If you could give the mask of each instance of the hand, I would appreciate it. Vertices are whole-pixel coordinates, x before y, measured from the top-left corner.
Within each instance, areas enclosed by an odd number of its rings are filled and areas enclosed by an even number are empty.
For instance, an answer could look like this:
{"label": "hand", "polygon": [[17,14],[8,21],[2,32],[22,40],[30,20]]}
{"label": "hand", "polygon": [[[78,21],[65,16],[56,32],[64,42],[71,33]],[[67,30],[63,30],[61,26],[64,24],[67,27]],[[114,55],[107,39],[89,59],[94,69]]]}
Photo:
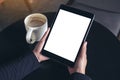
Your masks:
{"label": "hand", "polygon": [[39,62],[44,61],[49,59],[49,58],[42,55],[41,52],[46,39],[50,30],[50,28],[48,28],[48,29],[42,38],[35,47],[33,51],[33,52],[36,57],[38,61]]}
{"label": "hand", "polygon": [[86,53],[87,47],[87,42],[83,42],[85,43],[83,44],[81,52],[80,52],[75,64],[74,68],[70,68],[70,66],[68,69],[70,73],[71,74],[75,72],[76,72],[80,73],[85,74],[85,71],[87,63],[87,57]]}

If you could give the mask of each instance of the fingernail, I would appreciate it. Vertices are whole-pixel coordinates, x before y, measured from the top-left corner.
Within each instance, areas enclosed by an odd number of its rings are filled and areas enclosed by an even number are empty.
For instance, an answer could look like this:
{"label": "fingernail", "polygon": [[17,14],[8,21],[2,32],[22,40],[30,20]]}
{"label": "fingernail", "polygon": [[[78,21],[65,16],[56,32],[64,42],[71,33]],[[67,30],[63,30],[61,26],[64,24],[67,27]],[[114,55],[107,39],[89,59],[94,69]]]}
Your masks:
{"label": "fingernail", "polygon": [[88,44],[86,40],[85,43],[86,46]]}

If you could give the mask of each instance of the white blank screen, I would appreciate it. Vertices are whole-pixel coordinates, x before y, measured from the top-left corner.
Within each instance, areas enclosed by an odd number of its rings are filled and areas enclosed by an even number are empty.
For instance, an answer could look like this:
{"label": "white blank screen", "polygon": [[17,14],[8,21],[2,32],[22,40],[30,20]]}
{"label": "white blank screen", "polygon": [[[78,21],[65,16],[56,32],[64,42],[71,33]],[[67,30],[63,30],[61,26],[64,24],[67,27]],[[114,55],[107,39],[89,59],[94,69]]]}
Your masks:
{"label": "white blank screen", "polygon": [[55,22],[54,24],[51,32],[44,48],[44,50],[48,51],[52,53],[62,57],[73,62],[74,62],[74,61],[76,57],[80,47],[85,34],[88,27],[90,23],[91,19],[80,15],[76,14],[60,9],[60,10],[57,17]]}

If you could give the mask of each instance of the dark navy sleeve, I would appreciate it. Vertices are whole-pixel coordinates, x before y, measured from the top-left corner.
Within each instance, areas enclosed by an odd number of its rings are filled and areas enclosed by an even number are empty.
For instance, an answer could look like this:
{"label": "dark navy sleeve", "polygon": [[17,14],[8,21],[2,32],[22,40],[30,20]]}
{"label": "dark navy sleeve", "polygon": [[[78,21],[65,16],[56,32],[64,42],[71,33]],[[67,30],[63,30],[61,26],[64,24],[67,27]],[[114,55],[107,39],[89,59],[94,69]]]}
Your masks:
{"label": "dark navy sleeve", "polygon": [[28,53],[18,59],[14,61],[9,64],[5,65],[1,65],[0,68],[0,80],[21,80],[22,79],[31,72],[38,68],[40,65],[32,51],[28,51],[30,52],[26,52]]}
{"label": "dark navy sleeve", "polygon": [[93,80],[91,78],[86,75],[79,73],[75,72],[77,73],[74,73],[70,76],[70,80]]}

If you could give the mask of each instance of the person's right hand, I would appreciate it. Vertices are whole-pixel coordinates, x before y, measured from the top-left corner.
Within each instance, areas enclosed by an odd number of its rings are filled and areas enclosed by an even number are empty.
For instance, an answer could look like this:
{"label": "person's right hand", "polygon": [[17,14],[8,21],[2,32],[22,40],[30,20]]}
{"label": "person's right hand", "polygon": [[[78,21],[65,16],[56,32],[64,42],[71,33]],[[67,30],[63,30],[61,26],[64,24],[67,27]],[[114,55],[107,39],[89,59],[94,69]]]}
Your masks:
{"label": "person's right hand", "polygon": [[85,74],[86,67],[87,63],[87,57],[86,53],[87,49],[87,42],[83,42],[85,43],[83,44],[81,52],[79,54],[74,67],[72,68],[69,67],[68,69],[70,73],[71,74],[75,72],[76,72],[80,73]]}

